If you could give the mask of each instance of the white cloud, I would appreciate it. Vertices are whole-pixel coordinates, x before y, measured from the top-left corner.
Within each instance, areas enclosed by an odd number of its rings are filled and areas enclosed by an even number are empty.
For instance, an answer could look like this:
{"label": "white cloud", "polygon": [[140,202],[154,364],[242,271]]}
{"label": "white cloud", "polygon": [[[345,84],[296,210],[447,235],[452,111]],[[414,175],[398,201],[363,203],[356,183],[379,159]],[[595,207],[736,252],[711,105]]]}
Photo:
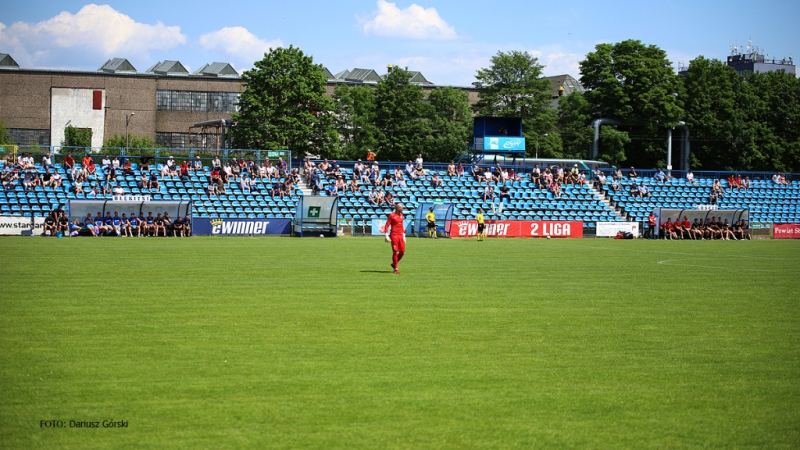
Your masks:
{"label": "white cloud", "polygon": [[528,52],[538,59],[539,63],[545,66],[543,72],[545,76],[552,76],[568,74],[578,79],[580,78],[579,62],[585,58],[585,54],[577,53],[570,53],[554,48],[542,50],[532,50]]}
{"label": "white cloud", "polygon": [[201,35],[198,41],[201,47],[206,50],[216,52],[227,58],[233,58],[234,62],[238,63],[239,67],[247,66],[251,66],[254,62],[262,59],[265,53],[269,52],[270,48],[275,48],[282,47],[283,44],[281,40],[266,41],[259,38],[244,27],[227,27],[208,33]]}
{"label": "white cloud", "polygon": [[50,67],[57,66],[68,67],[83,66],[79,62],[91,60],[99,66],[102,62],[98,58],[123,57],[149,60],[150,51],[168,50],[187,41],[179,26],[166,26],[161,21],[153,25],[138,22],[107,5],[87,4],[74,14],[65,11],[47,20],[33,24],[24,22],[16,22],[9,26],[0,25],[0,48],[6,48],[23,67]]}
{"label": "white cloud", "polygon": [[456,39],[457,35],[453,27],[443,20],[435,8],[423,8],[415,3],[404,9],[398,8],[395,3],[391,3],[384,0],[378,0],[377,4],[378,10],[374,12],[371,17],[364,19],[359,19],[365,34],[370,35],[419,39]]}

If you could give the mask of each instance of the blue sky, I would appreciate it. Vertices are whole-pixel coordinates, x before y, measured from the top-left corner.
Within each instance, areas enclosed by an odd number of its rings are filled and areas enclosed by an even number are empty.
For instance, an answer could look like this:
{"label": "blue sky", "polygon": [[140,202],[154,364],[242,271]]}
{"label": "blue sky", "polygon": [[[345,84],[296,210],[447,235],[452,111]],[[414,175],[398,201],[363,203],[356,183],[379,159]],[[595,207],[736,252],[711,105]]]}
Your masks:
{"label": "blue sky", "polygon": [[191,70],[213,61],[230,62],[239,70],[247,69],[271,47],[295,45],[335,73],[344,69],[371,68],[383,74],[388,63],[421,71],[430,81],[442,85],[470,86],[478,69],[489,66],[491,56],[499,51],[522,50],[539,57],[547,75],[570,74],[579,78],[578,62],[599,43],[636,39],[666,50],[672,63],[687,62],[699,55],[723,60],[730,52],[730,45],[747,45],[749,40],[776,58],[800,56],[800,2],[765,0],[760,2],[728,1],[570,1],[558,2],[486,0],[444,1],[440,0],[254,1],[113,1],[96,4],[70,0],[4,2],[0,15],[0,53],[10,53],[22,67],[95,70],[111,57],[127,57],[140,72],[165,59],[179,60]]}

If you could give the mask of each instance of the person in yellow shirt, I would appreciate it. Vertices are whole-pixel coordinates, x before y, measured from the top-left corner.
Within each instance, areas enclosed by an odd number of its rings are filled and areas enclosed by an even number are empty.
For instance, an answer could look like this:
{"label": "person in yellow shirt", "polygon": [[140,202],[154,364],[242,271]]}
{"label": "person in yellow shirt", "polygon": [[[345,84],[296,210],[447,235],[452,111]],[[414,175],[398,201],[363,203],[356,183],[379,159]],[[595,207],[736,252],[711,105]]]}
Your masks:
{"label": "person in yellow shirt", "polygon": [[477,234],[477,240],[482,241],[485,237],[485,225],[484,221],[483,210],[479,208],[476,217],[478,223]]}
{"label": "person in yellow shirt", "polygon": [[433,207],[430,207],[428,213],[426,214],[427,226],[429,238],[437,239],[438,238],[437,234],[435,216]]}

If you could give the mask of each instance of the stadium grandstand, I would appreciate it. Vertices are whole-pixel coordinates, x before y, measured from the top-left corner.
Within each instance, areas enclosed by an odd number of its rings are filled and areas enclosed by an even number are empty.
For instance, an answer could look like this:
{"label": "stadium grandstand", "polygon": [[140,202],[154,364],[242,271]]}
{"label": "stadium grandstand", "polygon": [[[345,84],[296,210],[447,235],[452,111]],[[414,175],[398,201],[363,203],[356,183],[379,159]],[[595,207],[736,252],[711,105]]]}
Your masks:
{"label": "stadium grandstand", "polygon": [[[195,158],[196,169],[182,174],[164,168],[168,164],[180,164],[163,157],[144,168],[137,158],[116,158],[119,163],[114,179],[107,177],[112,170],[96,160],[95,170],[79,183],[64,163],[62,153],[54,162],[42,164],[43,154],[20,154],[15,161],[11,156],[1,164],[3,188],[0,192],[0,216],[41,218],[73,199],[111,198],[115,195],[149,196],[154,200],[172,200],[191,201],[192,218],[245,219],[294,219],[301,196],[339,196],[338,217],[343,225],[369,227],[372,221],[386,217],[395,201],[404,203],[411,218],[420,203],[453,204],[453,220],[470,220],[482,209],[487,220],[581,221],[587,235],[591,235],[598,222],[645,222],[649,213],[658,208],[693,209],[709,205],[721,209],[748,209],[751,222],[796,223],[800,220],[800,182],[764,173],[743,173],[749,187],[731,187],[724,173],[699,173],[691,180],[673,171],[674,177],[659,178],[659,172],[643,171],[617,179],[614,169],[585,170],[587,165],[564,164],[541,168],[579,173],[572,182],[563,182],[561,190],[555,191],[531,177],[532,166],[507,166],[482,164],[474,176],[472,163],[455,170],[446,164],[422,164],[420,173],[411,175],[405,163],[378,162],[376,174],[365,174],[358,161],[336,162],[296,160],[267,178],[261,175],[259,167],[279,162],[268,158],[252,161],[253,167],[236,172],[224,182],[216,182],[217,190],[210,187],[215,164],[212,160]],[[500,178],[487,183],[484,177],[487,171]],[[141,180],[148,177],[157,182],[144,187]],[[85,169],[76,156],[75,167],[80,173]],[[217,164],[230,165],[236,152],[230,152],[231,158]],[[647,196],[637,193],[639,186],[647,186]],[[597,180],[602,172],[606,182]]]}

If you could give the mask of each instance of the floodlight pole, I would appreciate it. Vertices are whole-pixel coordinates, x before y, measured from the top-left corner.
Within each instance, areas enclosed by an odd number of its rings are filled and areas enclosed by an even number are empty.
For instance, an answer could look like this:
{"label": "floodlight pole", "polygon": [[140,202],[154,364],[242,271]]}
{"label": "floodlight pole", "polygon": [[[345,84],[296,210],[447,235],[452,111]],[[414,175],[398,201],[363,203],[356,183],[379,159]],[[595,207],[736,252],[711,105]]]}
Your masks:
{"label": "floodlight pole", "polygon": [[128,129],[130,121],[135,114],[135,112],[131,112],[130,115],[126,115],[125,129],[126,147],[125,145],[126,151],[129,145]]}

